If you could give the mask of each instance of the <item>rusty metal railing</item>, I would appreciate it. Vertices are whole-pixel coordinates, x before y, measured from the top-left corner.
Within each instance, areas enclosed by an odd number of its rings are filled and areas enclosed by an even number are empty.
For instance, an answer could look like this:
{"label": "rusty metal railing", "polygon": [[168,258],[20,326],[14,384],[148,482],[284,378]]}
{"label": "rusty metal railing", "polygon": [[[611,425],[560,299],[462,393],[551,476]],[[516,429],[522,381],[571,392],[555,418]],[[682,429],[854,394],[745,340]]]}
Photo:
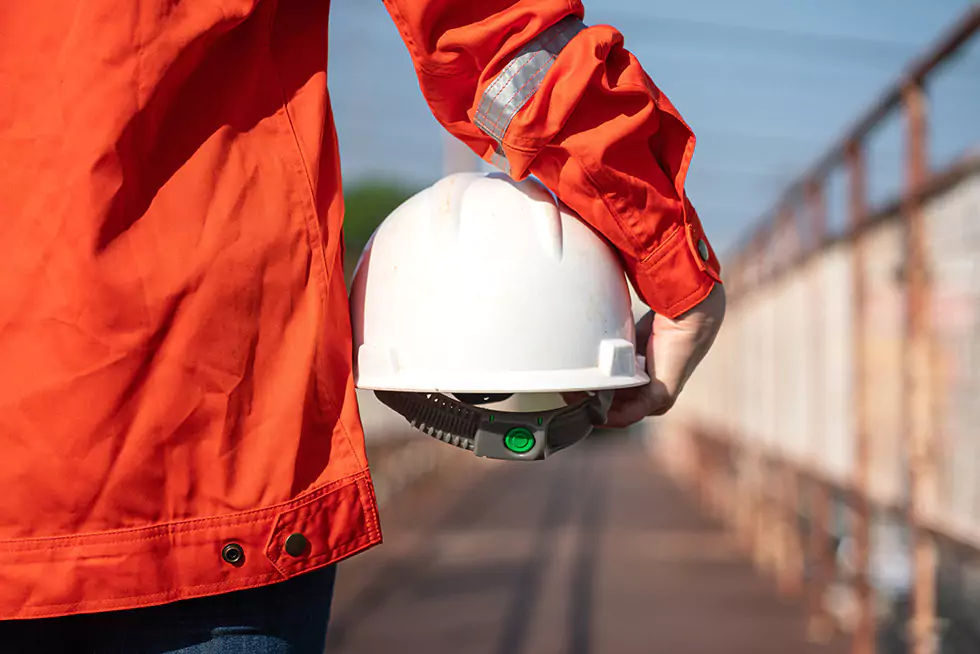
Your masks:
{"label": "rusty metal railing", "polygon": [[[898,533],[896,551],[906,550],[910,568],[892,567],[899,578],[907,572],[911,611],[904,636],[914,654],[937,652],[937,551],[954,546],[974,557],[980,552],[980,156],[964,157],[940,171],[930,170],[927,153],[929,84],[938,69],[980,33],[980,7],[974,6],[863,115],[841,140],[783,195],[772,216],[757,226],[726,264],[729,314],[717,344],[662,427],[657,449],[675,472],[698,493],[706,508],[727,522],[761,568],[773,573],[782,592],[807,595],[812,636],[839,625],[852,633],[854,654],[874,654],[887,612],[878,594],[889,560],[872,552],[884,551],[888,533]],[[904,123],[905,172],[902,193],[889,204],[872,208],[868,200],[867,141],[896,112]],[[827,189],[834,175],[846,179],[848,226],[838,235],[828,230]]]}

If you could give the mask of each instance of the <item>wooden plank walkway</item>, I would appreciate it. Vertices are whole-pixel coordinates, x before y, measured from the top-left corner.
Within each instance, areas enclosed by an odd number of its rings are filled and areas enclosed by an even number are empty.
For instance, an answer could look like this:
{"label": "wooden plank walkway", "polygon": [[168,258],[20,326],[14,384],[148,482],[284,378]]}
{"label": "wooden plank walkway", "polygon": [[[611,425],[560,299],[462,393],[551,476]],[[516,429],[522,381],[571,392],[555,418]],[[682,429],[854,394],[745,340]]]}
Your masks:
{"label": "wooden plank walkway", "polygon": [[771,581],[760,578],[716,525],[699,514],[694,504],[656,471],[642,447],[631,438],[602,435],[539,464],[490,463],[460,452],[456,468],[392,500],[383,511],[384,544],[341,565],[327,650],[328,654],[381,654],[411,652],[434,654],[621,654],[660,652],[667,654],[842,654],[850,649],[842,637],[825,646],[805,643],[803,606],[778,599]]}

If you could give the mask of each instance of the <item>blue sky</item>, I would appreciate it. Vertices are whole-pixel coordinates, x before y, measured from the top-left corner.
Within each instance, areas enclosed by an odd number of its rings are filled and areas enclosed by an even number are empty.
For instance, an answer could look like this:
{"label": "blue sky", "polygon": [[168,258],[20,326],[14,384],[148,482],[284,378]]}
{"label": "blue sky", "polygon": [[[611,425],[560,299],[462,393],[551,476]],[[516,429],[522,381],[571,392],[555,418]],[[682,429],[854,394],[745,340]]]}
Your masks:
{"label": "blue sky", "polygon": [[[687,187],[714,244],[723,250],[772,207],[785,186],[808,167],[916,56],[970,6],[970,0],[692,0],[670,3],[645,0],[586,0],[586,24],[612,24],[624,34],[626,44],[693,127],[699,141]],[[330,90],[338,129],[345,180],[348,184],[367,177],[388,177],[422,185],[441,176],[445,138],[421,96],[409,57],[381,2],[374,0],[333,0],[331,29]],[[940,166],[980,143],[980,39],[976,39],[965,54],[938,77],[932,89],[930,152],[933,165]],[[870,192],[873,202],[886,200],[901,185],[901,122],[890,120],[870,142]]]}

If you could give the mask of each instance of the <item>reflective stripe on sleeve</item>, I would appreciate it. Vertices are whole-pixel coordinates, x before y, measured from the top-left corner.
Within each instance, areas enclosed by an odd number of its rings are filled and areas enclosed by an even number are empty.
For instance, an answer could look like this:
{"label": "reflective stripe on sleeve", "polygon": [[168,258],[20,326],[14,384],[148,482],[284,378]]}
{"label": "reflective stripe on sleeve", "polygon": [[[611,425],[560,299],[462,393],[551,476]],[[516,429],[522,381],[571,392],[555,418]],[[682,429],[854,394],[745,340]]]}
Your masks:
{"label": "reflective stripe on sleeve", "polygon": [[474,120],[475,125],[500,144],[511,122],[518,112],[533,96],[558,55],[574,36],[586,28],[583,22],[575,16],[568,16],[540,34],[527,44],[496,77],[484,92]]}

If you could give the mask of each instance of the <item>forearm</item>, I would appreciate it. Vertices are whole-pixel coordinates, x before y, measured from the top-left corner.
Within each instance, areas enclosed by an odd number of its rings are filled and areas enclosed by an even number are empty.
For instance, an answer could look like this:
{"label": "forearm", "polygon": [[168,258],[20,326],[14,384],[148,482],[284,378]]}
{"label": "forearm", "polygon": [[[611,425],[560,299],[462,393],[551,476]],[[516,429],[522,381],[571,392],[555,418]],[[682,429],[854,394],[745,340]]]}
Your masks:
{"label": "forearm", "polygon": [[615,246],[641,298],[656,311],[673,318],[704,300],[719,279],[719,267],[696,212],[685,195],[684,184],[696,141],[691,130],[625,47],[620,33],[608,26],[584,27],[582,5],[578,1],[538,0],[456,3],[445,0],[385,0],[412,55],[424,95],[440,123],[484,159],[504,168],[515,180],[533,174]]}

